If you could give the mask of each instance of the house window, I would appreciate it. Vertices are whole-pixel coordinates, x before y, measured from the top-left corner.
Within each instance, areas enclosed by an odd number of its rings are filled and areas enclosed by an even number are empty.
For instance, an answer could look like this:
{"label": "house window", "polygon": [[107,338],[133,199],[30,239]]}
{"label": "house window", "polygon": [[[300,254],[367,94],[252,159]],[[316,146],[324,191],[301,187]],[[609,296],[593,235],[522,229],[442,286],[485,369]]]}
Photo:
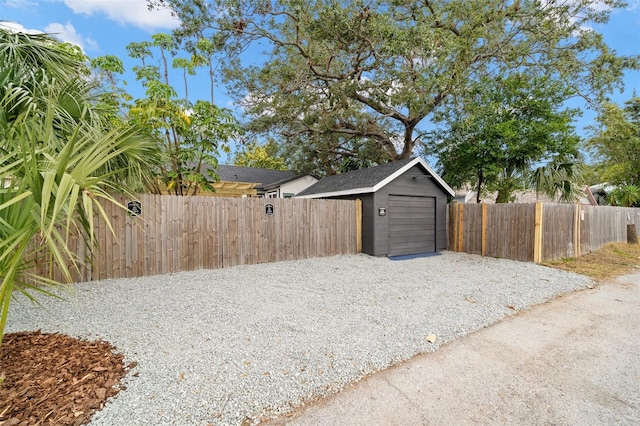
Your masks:
{"label": "house window", "polygon": [[277,198],[277,191],[273,191],[275,192],[270,192],[266,194],[266,197],[269,198]]}
{"label": "house window", "polygon": [[283,193],[283,198],[291,198],[295,195],[292,193]]}

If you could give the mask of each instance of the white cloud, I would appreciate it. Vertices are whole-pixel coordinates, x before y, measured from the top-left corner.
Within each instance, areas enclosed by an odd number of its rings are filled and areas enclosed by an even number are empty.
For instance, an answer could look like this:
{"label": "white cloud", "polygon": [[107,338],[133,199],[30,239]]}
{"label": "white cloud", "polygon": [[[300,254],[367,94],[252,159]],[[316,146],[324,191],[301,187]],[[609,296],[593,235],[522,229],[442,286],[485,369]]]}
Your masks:
{"label": "white cloud", "polygon": [[640,9],[640,0],[629,0],[627,1],[628,5],[626,10],[630,11],[634,11]]}
{"label": "white cloud", "polygon": [[9,8],[19,8],[24,9],[37,6],[37,5],[34,1],[28,0],[3,0],[2,3],[5,6]]}
{"label": "white cloud", "polygon": [[34,29],[26,29],[23,25],[16,22],[8,21],[0,21],[0,27],[14,33],[38,34],[42,33],[42,31]]}
{"label": "white cloud", "polygon": [[70,43],[79,46],[84,52],[86,49],[95,51],[99,50],[98,44],[92,38],[84,38],[79,34],[76,31],[72,24],[68,21],[66,24],[52,23],[47,26],[44,31],[26,28],[20,23],[9,21],[0,21],[0,27],[9,30],[10,32],[30,34],[41,34],[45,33],[50,34],[60,41]]}
{"label": "white cloud", "polygon": [[83,51],[87,50],[99,50],[96,42],[92,39],[88,38],[84,38],[79,34],[76,31],[72,24],[69,22],[62,24],[56,22],[50,24],[45,28],[45,32],[52,35],[61,41],[70,43],[79,46]]}
{"label": "white cloud", "polygon": [[75,13],[88,15],[99,14],[104,14],[110,19],[125,25],[131,25],[149,31],[160,29],[172,29],[177,27],[180,22],[176,18],[172,16],[170,9],[156,10],[149,11],[146,0],[64,0],[66,5]]}

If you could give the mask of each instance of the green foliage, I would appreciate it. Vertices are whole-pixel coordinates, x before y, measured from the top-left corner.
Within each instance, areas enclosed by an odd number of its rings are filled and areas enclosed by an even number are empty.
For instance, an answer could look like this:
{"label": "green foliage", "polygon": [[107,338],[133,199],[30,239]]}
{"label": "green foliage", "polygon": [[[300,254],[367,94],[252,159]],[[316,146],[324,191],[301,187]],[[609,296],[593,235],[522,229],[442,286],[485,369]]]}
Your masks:
{"label": "green foliage", "polygon": [[[219,108],[209,101],[199,100],[194,104],[188,100],[188,76],[196,74],[196,68],[208,64],[206,58],[194,53],[190,59],[182,58],[173,58],[172,67],[183,69],[185,99],[178,99],[176,90],[169,80],[168,55],[174,55],[178,47],[176,40],[172,36],[165,34],[154,34],[151,42],[131,43],[126,47],[130,56],[140,60],[141,65],[134,67],[136,78],[146,90],[146,98],[135,100],[129,111],[130,122],[158,141],[161,148],[162,162],[155,171],[159,180],[170,193],[178,195],[195,195],[199,189],[213,190],[212,183],[216,176],[218,150],[230,151],[229,140],[241,131],[230,110]],[[160,56],[160,65],[148,65],[147,61],[154,57],[154,53]],[[150,189],[158,194],[163,188],[157,184]]]}
{"label": "green foliage", "polygon": [[13,292],[16,289],[35,301],[34,293],[53,294],[44,286],[57,284],[50,276],[37,275],[34,260],[37,253],[39,264],[46,254],[50,266],[54,265],[61,270],[65,281],[71,281],[71,272],[83,259],[78,259],[66,245],[71,231],[79,231],[90,248],[95,248],[94,217],[99,214],[109,224],[100,203],[106,200],[113,201],[112,192],[126,189],[135,178],[144,179],[148,164],[153,164],[157,148],[153,140],[143,137],[127,125],[115,127],[95,108],[90,93],[91,86],[85,80],[87,67],[76,59],[76,51],[59,47],[57,42],[46,36],[8,33],[0,29],[0,75],[2,79],[0,95],[0,338],[1,342]]}
{"label": "green foliage", "polygon": [[[595,2],[591,0],[559,2],[481,0],[441,0],[418,2],[414,0],[292,1],[236,0],[152,0],[154,4],[172,7],[183,23],[175,35],[192,44],[208,36],[211,46],[223,48],[226,59],[222,66],[229,88],[246,112],[252,132],[282,140],[289,161],[299,170],[312,166],[322,173],[333,173],[349,158],[379,163],[411,156],[424,131],[424,122],[450,98],[464,96],[472,84],[492,75],[526,74],[532,76],[546,76],[586,99],[597,100],[621,84],[624,69],[638,67],[638,57],[619,57],[605,45],[600,34],[584,29],[594,23],[606,22],[611,11],[623,5],[620,1]],[[244,49],[258,42],[268,55],[263,65],[255,66],[241,60]]]}
{"label": "green foliage", "polygon": [[238,166],[258,168],[263,168],[277,170],[287,170],[287,166],[285,160],[278,155],[278,146],[272,139],[266,143],[262,145],[255,142],[247,144],[243,150],[235,155],[233,161],[234,165]]}
{"label": "green foliage", "polygon": [[640,186],[628,184],[620,186],[611,191],[611,192],[608,196],[610,204],[619,206],[628,207],[640,207]]}
{"label": "green foliage", "polygon": [[127,83],[117,76],[125,72],[123,63],[118,57],[111,55],[105,55],[91,60],[90,63],[93,70],[93,76],[95,85],[99,87],[98,96],[98,108],[102,109],[104,113],[113,124],[117,124],[123,121],[127,109],[132,98],[123,88]]}
{"label": "green foliage", "polygon": [[584,164],[576,158],[567,158],[557,157],[545,165],[535,168],[530,177],[530,183],[535,189],[537,193],[544,193],[552,199],[559,202],[572,203],[576,202],[584,192],[584,187],[585,179],[583,175]]}
{"label": "green foliage", "polygon": [[538,188],[556,194],[555,190],[565,191],[571,189],[575,163],[578,153],[578,140],[571,123],[577,111],[562,108],[563,101],[568,95],[562,86],[545,78],[530,78],[525,75],[515,75],[507,78],[486,78],[473,85],[459,102],[449,102],[447,108],[436,116],[436,122],[443,126],[428,137],[428,146],[434,147],[425,153],[437,156],[439,167],[445,180],[455,187],[472,186],[478,194],[478,203],[482,194],[488,191],[498,191],[496,202],[512,202],[516,190],[525,188],[532,168],[536,163],[553,161],[547,168],[539,168],[533,176]]}
{"label": "green foliage", "polygon": [[594,158],[601,181],[619,185],[631,185],[640,186],[640,97],[635,96],[625,103],[625,107],[621,108],[611,103],[604,104],[597,120],[597,125],[592,126],[593,137],[588,141],[588,145]]}
{"label": "green foliage", "polygon": [[[43,35],[28,35],[0,29],[0,58],[4,61],[0,65],[0,97],[3,101],[0,111],[0,120],[4,122],[14,122],[22,113],[42,114],[46,111],[51,97],[55,100],[56,113],[65,119],[77,119],[84,106],[84,100],[77,96],[78,93],[88,93],[93,87],[82,78],[89,71],[84,63],[78,60],[75,49],[70,55],[68,48]],[[78,78],[72,79],[68,76],[73,75]]]}

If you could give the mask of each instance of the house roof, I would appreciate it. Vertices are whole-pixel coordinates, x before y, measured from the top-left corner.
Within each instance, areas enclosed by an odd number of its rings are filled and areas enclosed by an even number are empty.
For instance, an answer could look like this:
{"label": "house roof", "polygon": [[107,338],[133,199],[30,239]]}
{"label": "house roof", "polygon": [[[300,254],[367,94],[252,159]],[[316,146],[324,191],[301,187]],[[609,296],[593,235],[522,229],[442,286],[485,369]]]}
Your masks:
{"label": "house roof", "polygon": [[235,182],[245,182],[261,184],[261,186],[269,185],[278,182],[292,180],[298,177],[294,171],[287,171],[258,168],[224,165],[219,165],[216,171],[219,177],[220,181]]}
{"label": "house roof", "polygon": [[420,158],[411,158],[403,160],[392,162],[369,168],[327,177],[317,182],[313,185],[299,193],[296,197],[307,198],[317,198],[341,196],[375,192],[395,179],[414,166],[419,165],[448,193],[452,196],[456,193],[438,176],[424,160]]}
{"label": "house roof", "polygon": [[278,181],[273,182],[265,185],[264,184],[260,187],[265,190],[265,191],[277,188],[285,184],[296,180],[299,179],[305,178],[306,176],[310,176],[316,179],[317,180],[318,179],[316,176],[304,174],[305,175],[298,175]]}
{"label": "house roof", "polygon": [[596,193],[607,194],[616,189],[616,186],[606,182],[598,184],[590,186],[589,187],[590,191],[594,194]]}

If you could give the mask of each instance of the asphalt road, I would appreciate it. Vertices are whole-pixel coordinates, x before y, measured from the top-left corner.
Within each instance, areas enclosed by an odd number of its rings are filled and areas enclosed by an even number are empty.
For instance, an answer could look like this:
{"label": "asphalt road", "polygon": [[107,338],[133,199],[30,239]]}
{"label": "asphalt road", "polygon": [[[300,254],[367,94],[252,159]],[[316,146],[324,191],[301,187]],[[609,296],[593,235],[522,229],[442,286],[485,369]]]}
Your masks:
{"label": "asphalt road", "polygon": [[579,291],[556,299],[445,345],[433,353],[418,356],[406,362],[376,374],[329,398],[315,402],[287,417],[276,420],[273,424],[306,425],[450,425],[479,424],[536,425],[547,424],[570,425],[640,425],[640,273],[622,277],[588,290]]}

